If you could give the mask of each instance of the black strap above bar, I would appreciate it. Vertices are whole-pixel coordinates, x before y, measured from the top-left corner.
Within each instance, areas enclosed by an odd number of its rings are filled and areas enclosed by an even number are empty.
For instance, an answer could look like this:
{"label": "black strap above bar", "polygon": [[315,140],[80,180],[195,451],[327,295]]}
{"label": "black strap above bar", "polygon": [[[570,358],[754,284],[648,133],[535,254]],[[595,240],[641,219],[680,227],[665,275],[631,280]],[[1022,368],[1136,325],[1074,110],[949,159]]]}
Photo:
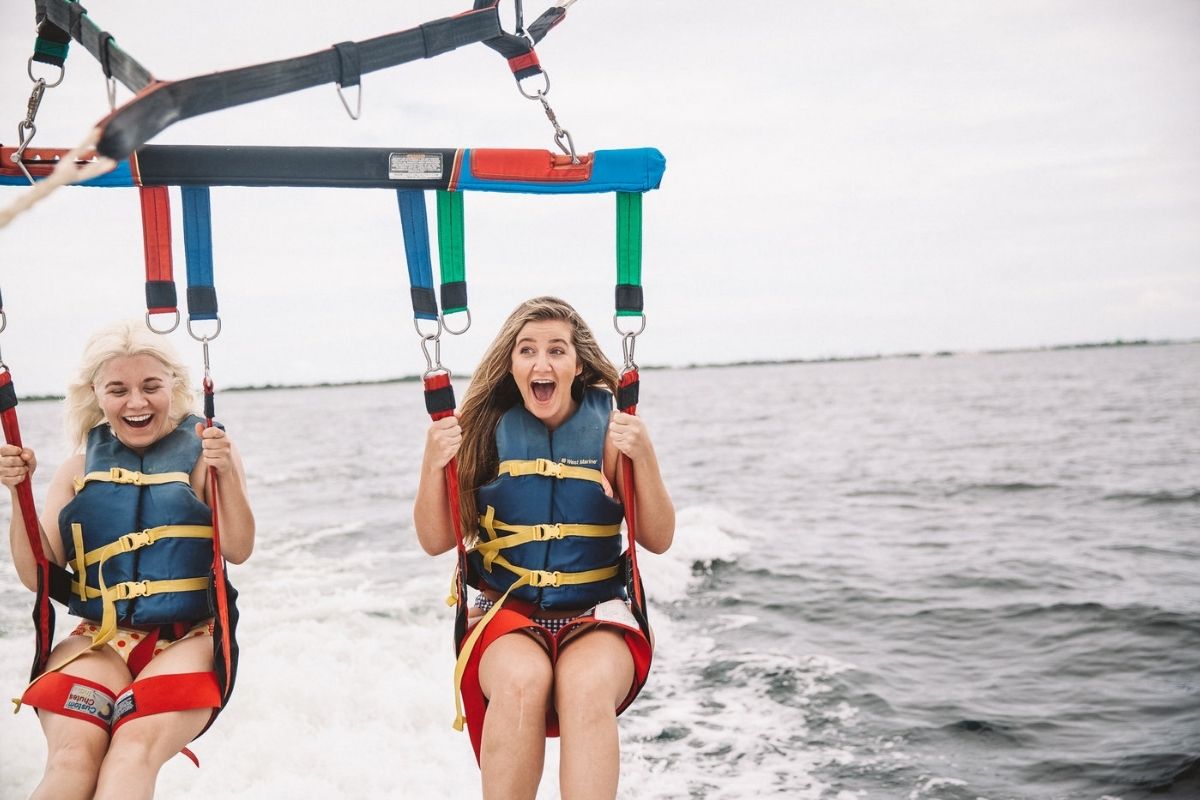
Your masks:
{"label": "black strap above bar", "polygon": [[13,408],[17,405],[17,398],[13,384],[11,382],[0,385],[0,413]]}
{"label": "black strap above bar", "polygon": [[442,308],[449,309],[459,309],[464,308],[468,305],[467,296],[467,285],[465,281],[456,281],[442,284],[440,290],[440,296]]}
{"label": "black strap above bar", "polygon": [[528,28],[528,32],[535,44],[541,41],[549,31],[566,18],[566,9],[561,6],[556,5],[548,9]]}
{"label": "black strap above bar", "polygon": [[452,411],[456,408],[454,392],[452,385],[448,385],[442,388],[430,390],[425,390],[425,400],[427,411],[430,415],[445,411]]}
{"label": "black strap above bar", "polygon": [[643,311],[643,291],[641,285],[627,284],[616,284],[616,290],[615,305],[618,310],[633,311]]}
{"label": "black strap above bar", "polygon": [[359,85],[361,74],[361,65],[358,53],[358,47],[352,40],[332,45],[338,56],[339,61],[338,76],[335,82],[343,88]]}
{"label": "black strap above bar", "polygon": [[[81,44],[99,61],[103,63],[102,50],[110,35],[102,30],[86,16],[79,4],[65,0],[38,0],[39,23],[46,22],[58,29],[64,43],[73,38]],[[155,80],[148,70],[114,44],[109,44],[107,57],[111,70],[111,76],[135,93]],[[50,38],[42,33],[41,24],[38,32],[41,38]]]}
{"label": "black strap above bar", "polygon": [[34,61],[62,68],[71,39],[69,34],[45,18],[39,12],[37,35],[37,39],[32,57]]}
{"label": "black strap above bar", "polygon": [[[341,59],[334,47],[317,53],[169,82],[159,82],[117,110],[105,120],[97,151],[101,155],[121,160],[174,122],[222,109],[254,102],[337,81],[341,71]],[[500,30],[496,9],[484,9],[433,21],[412,29],[356,43],[362,74],[423,58],[429,58],[496,35]],[[121,78],[114,59],[114,75]]]}
{"label": "black strap above bar", "polygon": [[617,408],[622,409],[637,405],[639,400],[640,380],[636,380],[626,386],[622,386],[618,388],[616,399],[616,404]]}
{"label": "black strap above bar", "polygon": [[436,300],[436,296],[432,288],[420,287],[411,287],[410,290],[414,314],[432,314],[435,318],[438,313],[438,309]]}
{"label": "black strap above bar", "polygon": [[147,308],[175,308],[177,304],[176,284],[172,281],[146,281],[145,289]]}
{"label": "black strap above bar", "polygon": [[215,287],[203,285],[199,286],[188,286],[187,291],[187,306],[190,317],[217,313],[218,309]]}

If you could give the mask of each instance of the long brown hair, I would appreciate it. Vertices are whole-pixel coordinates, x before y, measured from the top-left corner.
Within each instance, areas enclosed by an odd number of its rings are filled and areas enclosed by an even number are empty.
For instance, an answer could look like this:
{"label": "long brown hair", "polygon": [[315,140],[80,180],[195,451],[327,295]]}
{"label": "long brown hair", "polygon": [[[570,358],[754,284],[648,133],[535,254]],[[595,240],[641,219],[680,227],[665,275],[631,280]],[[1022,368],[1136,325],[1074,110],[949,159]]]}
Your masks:
{"label": "long brown hair", "polygon": [[571,305],[556,297],[542,296],[523,302],[510,315],[482,358],[473,375],[459,411],[463,439],[457,458],[460,487],[460,511],[465,539],[472,541],[476,526],[475,489],[495,477],[498,466],[495,432],[502,414],[523,401],[511,373],[512,353],[519,334],[527,323],[556,320],[567,322],[572,329],[572,344],[582,371],[571,388],[576,400],[581,399],[583,387],[601,385],[616,393],[619,378],[617,369],[602,351],[588,325]]}

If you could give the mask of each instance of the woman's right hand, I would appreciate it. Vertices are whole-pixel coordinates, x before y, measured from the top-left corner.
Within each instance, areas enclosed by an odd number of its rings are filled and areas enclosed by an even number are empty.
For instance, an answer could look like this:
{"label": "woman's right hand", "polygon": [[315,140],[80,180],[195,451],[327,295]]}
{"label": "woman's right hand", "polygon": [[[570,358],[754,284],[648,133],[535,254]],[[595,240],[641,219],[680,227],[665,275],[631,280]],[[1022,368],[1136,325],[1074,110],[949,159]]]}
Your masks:
{"label": "woman's right hand", "polygon": [[433,422],[428,429],[425,448],[425,461],[428,466],[439,469],[444,468],[455,456],[462,444],[462,430],[457,416],[452,415]]}
{"label": "woman's right hand", "polygon": [[0,483],[13,489],[36,471],[36,456],[30,448],[22,448],[9,444],[0,445]]}

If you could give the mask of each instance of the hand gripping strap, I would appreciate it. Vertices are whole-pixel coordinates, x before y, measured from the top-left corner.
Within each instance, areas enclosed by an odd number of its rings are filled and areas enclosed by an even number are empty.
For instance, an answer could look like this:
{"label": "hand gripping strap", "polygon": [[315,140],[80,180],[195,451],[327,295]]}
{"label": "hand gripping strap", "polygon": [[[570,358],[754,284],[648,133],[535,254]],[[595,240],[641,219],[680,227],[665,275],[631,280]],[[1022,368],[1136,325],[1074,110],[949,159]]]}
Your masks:
{"label": "hand gripping strap", "polygon": [[50,672],[40,677],[26,689],[19,703],[50,712],[92,723],[108,731],[113,719],[115,699],[107,687],[87,679],[58,672]]}
{"label": "hand gripping strap", "polygon": [[116,699],[112,728],[114,732],[128,721],[155,714],[201,708],[219,709],[223,704],[215,673],[210,671],[190,673],[158,675],[133,682]]}

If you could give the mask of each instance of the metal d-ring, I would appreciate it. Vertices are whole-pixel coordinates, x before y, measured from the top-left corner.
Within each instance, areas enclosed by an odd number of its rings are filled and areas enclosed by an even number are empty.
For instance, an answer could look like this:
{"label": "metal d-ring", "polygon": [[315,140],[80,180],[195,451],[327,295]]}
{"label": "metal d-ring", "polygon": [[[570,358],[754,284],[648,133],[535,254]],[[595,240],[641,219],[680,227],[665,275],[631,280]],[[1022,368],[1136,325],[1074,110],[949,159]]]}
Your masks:
{"label": "metal d-ring", "polygon": [[614,314],[613,321],[616,332],[622,336],[626,336],[631,334],[635,336],[644,332],[646,325],[646,315],[642,312],[639,316],[641,321],[640,327],[635,331],[626,331],[622,329],[619,323],[622,315],[618,314]]}
{"label": "metal d-ring", "polygon": [[466,314],[466,324],[462,329],[458,330],[451,328],[446,322],[445,314],[439,314],[439,322],[442,330],[453,335],[460,335],[466,332],[470,328],[472,320],[471,313],[468,307],[463,309]]}
{"label": "metal d-ring", "polygon": [[362,99],[362,82],[357,83],[357,101],[355,111],[351,111],[350,106],[344,95],[340,84],[336,85],[336,89],[340,100],[351,119],[356,121],[361,117]]}
{"label": "metal d-ring", "polygon": [[[160,330],[154,327],[152,323],[152,313],[147,310],[145,317],[145,321],[148,329],[157,334],[169,334],[178,328],[181,319],[180,314],[177,308],[174,312],[174,322],[170,328],[164,330]],[[161,314],[166,312],[157,312]]]}
{"label": "metal d-ring", "polygon": [[57,80],[52,83],[47,82],[43,79],[37,78],[33,75],[32,66],[34,59],[31,55],[27,62],[27,73],[31,81],[37,82],[40,80],[44,83],[46,88],[54,88],[61,84],[65,76],[65,65],[56,65],[60,72]]}
{"label": "metal d-ring", "polygon": [[193,322],[190,318],[187,323],[187,330],[190,336],[197,341],[207,344],[209,342],[214,340],[220,335],[222,327],[221,321],[219,317],[214,317],[216,324],[216,331],[210,336],[198,336],[193,329]]}

